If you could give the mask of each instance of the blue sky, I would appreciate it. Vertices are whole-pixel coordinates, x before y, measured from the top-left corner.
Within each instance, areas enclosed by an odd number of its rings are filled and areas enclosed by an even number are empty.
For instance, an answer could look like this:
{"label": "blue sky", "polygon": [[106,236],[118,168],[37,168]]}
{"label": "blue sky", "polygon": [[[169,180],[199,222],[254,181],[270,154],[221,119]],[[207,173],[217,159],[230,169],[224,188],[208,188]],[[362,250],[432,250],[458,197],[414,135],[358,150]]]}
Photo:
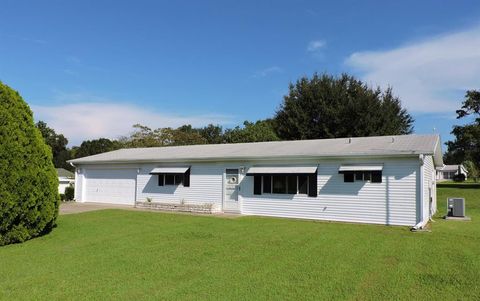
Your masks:
{"label": "blue sky", "polygon": [[128,133],[135,122],[153,127],[176,126],[187,123],[199,126],[209,123],[219,123],[227,127],[239,124],[243,121],[271,117],[280,104],[290,82],[316,71],[337,74],[345,72],[355,75],[372,85],[391,86],[414,117],[416,133],[432,133],[435,127],[444,142],[450,138],[451,125],[458,123],[454,115],[467,89],[480,89],[480,1],[202,1],[36,1],[1,1],[0,20],[0,80],[19,91],[32,108],[36,118],[43,120],[70,139],[72,146],[86,139],[102,137],[114,138]]}

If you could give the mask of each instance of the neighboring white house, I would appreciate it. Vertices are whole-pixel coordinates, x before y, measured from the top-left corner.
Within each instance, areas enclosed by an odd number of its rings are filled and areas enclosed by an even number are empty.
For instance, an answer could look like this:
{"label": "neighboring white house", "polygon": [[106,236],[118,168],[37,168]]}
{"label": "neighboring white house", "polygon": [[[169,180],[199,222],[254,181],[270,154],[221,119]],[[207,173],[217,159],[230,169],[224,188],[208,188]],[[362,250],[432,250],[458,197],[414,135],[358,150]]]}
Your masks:
{"label": "neighboring white house", "polygon": [[444,167],[438,170],[437,171],[437,180],[441,181],[444,180],[449,180],[453,179],[456,174],[458,174],[459,168],[461,173],[464,174],[466,180],[467,178],[468,172],[466,168],[462,165],[444,165]]}
{"label": "neighboring white house", "polygon": [[65,192],[65,188],[71,185],[75,185],[75,174],[65,169],[61,168],[56,168],[57,173],[59,182],[59,186],[58,188],[59,194],[64,194]]}
{"label": "neighboring white house", "polygon": [[405,135],[374,137],[249,143],[124,149],[77,159],[69,161],[76,167],[76,184],[75,199],[80,202],[93,202],[134,205],[138,202],[202,205],[210,204],[216,212],[233,212],[242,214],[395,225],[404,225],[422,227],[436,210],[436,179],[435,169],[443,166],[440,139],[438,135]]}

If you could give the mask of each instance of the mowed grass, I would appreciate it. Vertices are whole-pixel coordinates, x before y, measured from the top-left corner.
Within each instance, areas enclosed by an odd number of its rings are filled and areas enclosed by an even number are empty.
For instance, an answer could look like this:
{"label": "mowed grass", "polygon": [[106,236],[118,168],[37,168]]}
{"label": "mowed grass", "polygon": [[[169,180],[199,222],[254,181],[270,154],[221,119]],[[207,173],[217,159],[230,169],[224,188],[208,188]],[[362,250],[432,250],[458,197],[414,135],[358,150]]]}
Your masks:
{"label": "mowed grass", "polygon": [[[50,234],[24,243],[0,248],[0,298],[8,300],[103,300],[107,299],[124,300],[162,299],[173,300],[307,300],[331,299],[362,300],[478,300],[480,296],[480,188],[439,188],[439,215],[431,226],[433,232],[411,233],[407,227],[393,227],[254,217],[230,218],[116,210],[107,210],[59,217],[58,227]],[[445,200],[449,195],[467,198],[467,214],[473,218],[471,222],[446,221],[439,218],[445,211]]]}

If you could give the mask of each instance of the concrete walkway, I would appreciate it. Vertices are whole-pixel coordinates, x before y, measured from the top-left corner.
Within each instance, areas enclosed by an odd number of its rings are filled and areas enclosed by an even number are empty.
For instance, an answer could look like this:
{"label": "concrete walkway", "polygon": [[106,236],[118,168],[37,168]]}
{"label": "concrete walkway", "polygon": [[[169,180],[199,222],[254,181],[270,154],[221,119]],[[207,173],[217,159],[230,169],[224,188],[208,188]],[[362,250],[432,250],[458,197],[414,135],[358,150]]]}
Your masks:
{"label": "concrete walkway", "polygon": [[88,203],[66,202],[62,202],[60,206],[60,208],[59,212],[61,215],[68,214],[72,214],[91,211],[106,209],[134,209],[133,206],[123,205],[106,204],[100,203]]}

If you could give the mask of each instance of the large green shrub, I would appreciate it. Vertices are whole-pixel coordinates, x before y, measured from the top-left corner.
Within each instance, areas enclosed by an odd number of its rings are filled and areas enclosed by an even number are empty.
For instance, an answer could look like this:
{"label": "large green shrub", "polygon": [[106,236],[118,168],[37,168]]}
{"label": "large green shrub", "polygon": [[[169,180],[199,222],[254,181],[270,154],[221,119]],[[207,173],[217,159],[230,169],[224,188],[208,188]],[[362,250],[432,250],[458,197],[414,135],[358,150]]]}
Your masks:
{"label": "large green shrub", "polygon": [[58,188],[58,179],[52,161],[51,151],[44,141],[39,131],[35,126],[30,108],[17,92],[0,82],[0,245],[21,242],[48,232],[54,227],[58,212],[59,201]]}

